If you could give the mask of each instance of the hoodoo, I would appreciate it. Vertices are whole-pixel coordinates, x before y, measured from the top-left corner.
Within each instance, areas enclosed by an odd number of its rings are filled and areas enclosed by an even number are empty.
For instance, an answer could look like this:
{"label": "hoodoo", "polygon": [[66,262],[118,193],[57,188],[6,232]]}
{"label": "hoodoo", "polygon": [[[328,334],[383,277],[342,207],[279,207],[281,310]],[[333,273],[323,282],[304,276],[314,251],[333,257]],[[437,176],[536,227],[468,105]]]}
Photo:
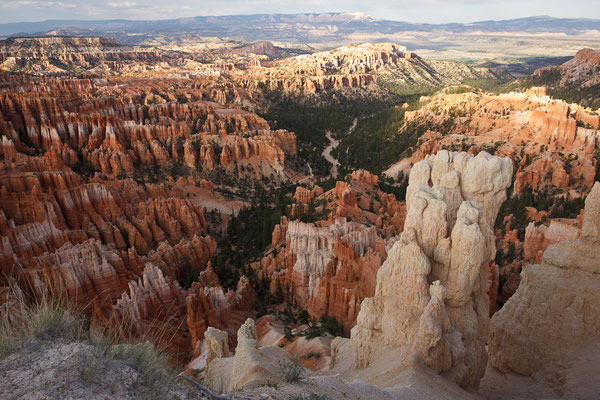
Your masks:
{"label": "hoodoo", "polygon": [[512,164],[508,158],[498,158],[481,151],[475,158],[471,154],[441,151],[414,165],[410,175],[407,197],[407,214],[404,231],[389,253],[387,259],[378,272],[375,296],[363,301],[351,338],[357,367],[370,367],[383,358],[387,363],[392,352],[395,364],[421,362],[465,388],[476,388],[485,371],[487,362],[486,343],[489,327],[489,299],[487,293],[490,275],[489,264],[496,253],[492,227],[511,181]]}

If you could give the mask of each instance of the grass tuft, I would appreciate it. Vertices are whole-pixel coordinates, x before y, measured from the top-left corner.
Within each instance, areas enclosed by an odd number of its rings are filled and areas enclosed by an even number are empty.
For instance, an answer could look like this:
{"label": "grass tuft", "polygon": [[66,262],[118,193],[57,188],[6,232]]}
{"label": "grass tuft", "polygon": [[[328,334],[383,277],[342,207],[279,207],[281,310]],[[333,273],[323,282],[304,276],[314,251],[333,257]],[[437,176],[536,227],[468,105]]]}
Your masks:
{"label": "grass tuft", "polygon": [[72,339],[77,340],[85,337],[85,333],[83,319],[79,316],[77,312],[66,303],[59,300],[47,299],[43,299],[29,307],[25,314],[22,324],[27,328],[27,333],[28,339],[39,339],[43,340],[54,339]]}
{"label": "grass tuft", "polygon": [[127,361],[137,369],[140,374],[138,379],[138,383],[145,385],[165,384],[173,379],[174,375],[168,365],[167,357],[155,345],[148,341],[138,343],[128,343],[112,345],[107,354],[112,358]]}
{"label": "grass tuft", "polygon": [[[102,380],[107,368],[113,367],[114,360],[121,360],[135,369],[139,374],[134,384],[137,398],[163,398],[174,381],[175,374],[166,355],[161,348],[154,344],[155,338],[142,339],[133,337],[130,326],[122,321],[107,330],[95,329],[90,332],[83,316],[68,302],[49,298],[44,298],[28,305],[23,299],[18,315],[0,318],[0,357],[4,357],[25,347],[28,343],[36,341],[49,341],[82,342],[89,345],[86,351],[82,353],[78,371],[80,379],[88,385],[103,384]],[[160,338],[165,334],[166,326],[158,327]]]}
{"label": "grass tuft", "polygon": [[28,342],[35,340],[62,339],[79,340],[85,337],[84,321],[81,317],[70,305],[63,301],[46,297],[31,304],[22,303],[18,317],[11,319],[7,317],[0,320],[0,357],[7,355],[19,349]]}

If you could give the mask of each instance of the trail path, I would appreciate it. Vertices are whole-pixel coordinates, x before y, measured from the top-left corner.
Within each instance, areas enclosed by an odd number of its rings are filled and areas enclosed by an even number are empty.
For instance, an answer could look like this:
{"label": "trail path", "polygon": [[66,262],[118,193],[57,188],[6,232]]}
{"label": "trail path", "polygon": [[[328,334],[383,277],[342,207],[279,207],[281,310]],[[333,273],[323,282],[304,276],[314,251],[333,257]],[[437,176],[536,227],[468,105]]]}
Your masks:
{"label": "trail path", "polygon": [[[334,178],[337,178],[338,174],[338,168],[340,164],[338,160],[331,155],[331,152],[338,146],[340,141],[333,138],[331,132],[327,130],[326,136],[330,143],[324,150],[322,154],[327,161],[332,164],[330,175]],[[357,124],[357,118],[355,118],[352,124],[347,133],[347,135],[351,133],[355,128]]]}

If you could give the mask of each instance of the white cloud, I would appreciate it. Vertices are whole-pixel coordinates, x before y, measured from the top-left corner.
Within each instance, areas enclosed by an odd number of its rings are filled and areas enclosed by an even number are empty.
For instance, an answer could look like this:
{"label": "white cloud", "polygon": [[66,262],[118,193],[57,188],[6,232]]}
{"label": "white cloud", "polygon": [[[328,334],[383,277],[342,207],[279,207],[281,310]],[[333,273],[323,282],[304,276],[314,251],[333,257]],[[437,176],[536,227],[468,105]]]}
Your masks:
{"label": "white cloud", "polygon": [[4,4],[3,7],[10,8],[33,7],[41,8],[44,7],[59,7],[74,8],[77,6],[72,3],[59,2],[53,1],[47,1],[25,0],[16,0],[12,1],[9,1]]}
{"label": "white cloud", "polygon": [[108,7],[113,8],[130,8],[137,7],[138,5],[138,3],[134,2],[129,2],[125,1],[127,2],[109,2],[107,3]]}
{"label": "white cloud", "polygon": [[282,0],[125,0],[32,0],[0,0],[0,22],[33,21],[52,19],[111,19],[115,18],[134,19],[161,19],[213,15],[277,13],[330,12],[340,11],[353,12],[363,12],[375,18],[414,22],[442,23],[447,22],[469,22],[487,19],[507,19],[533,15],[545,14],[554,16],[600,18],[600,9],[597,5],[598,0],[571,0],[571,7],[566,11],[564,7],[564,0],[373,0],[367,1],[359,0]]}

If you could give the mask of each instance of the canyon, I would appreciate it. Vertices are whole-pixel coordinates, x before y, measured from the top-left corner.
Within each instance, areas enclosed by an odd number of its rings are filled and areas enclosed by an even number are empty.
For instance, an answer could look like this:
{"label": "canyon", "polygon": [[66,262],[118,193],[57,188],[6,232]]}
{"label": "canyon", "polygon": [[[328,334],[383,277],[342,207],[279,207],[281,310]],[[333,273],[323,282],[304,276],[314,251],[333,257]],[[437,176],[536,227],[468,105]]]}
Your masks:
{"label": "canyon", "polygon": [[464,151],[474,154],[484,151],[511,158],[514,168],[512,199],[505,205],[495,226],[497,246],[503,250],[495,259],[503,283],[497,301],[501,305],[513,294],[520,279],[520,272],[528,262],[540,262],[543,251],[550,245],[561,241],[578,239],[582,221],[582,199],[600,177],[600,161],[598,149],[599,120],[598,112],[577,104],[554,99],[546,94],[545,88],[533,87],[522,93],[491,94],[465,87],[461,90],[450,88],[431,96],[421,98],[417,110],[406,112],[406,126],[422,126],[424,133],[418,140],[412,154],[389,167],[385,172],[389,176],[404,176],[422,159],[441,150]]}
{"label": "canyon", "polygon": [[[72,39],[52,37],[28,37],[24,38],[10,38],[0,42],[0,70],[48,75],[81,73],[92,76],[129,76],[138,77],[161,76],[178,78],[199,77],[220,84],[233,82],[238,88],[248,91],[251,97],[260,96],[264,90],[309,96],[334,91],[349,96],[382,94],[376,80],[383,79],[397,85],[412,86],[422,84],[434,86],[455,84],[467,79],[497,78],[502,75],[492,69],[480,67],[471,67],[455,62],[432,60],[426,60],[398,45],[389,43],[350,45],[322,52],[306,53],[290,57],[282,50],[277,52],[273,45],[251,46],[242,51],[237,47],[215,44],[171,46],[150,48],[121,46],[109,38],[87,37]],[[284,57],[273,60],[269,60],[275,53]]]}
{"label": "canyon", "polygon": [[[274,179],[289,180],[284,158],[295,155],[295,134],[284,131],[270,131],[267,123],[255,114],[204,100],[182,104],[166,103],[146,104],[145,87],[129,84],[125,90],[83,79],[34,78],[2,76],[1,122],[2,132],[1,212],[2,220],[2,285],[12,283],[28,295],[40,298],[58,294],[78,304],[90,317],[92,325],[100,327],[125,326],[132,335],[143,337],[161,329],[168,330],[179,363],[193,355],[208,326],[230,327],[233,343],[238,325],[252,313],[253,292],[247,281],[241,278],[236,291],[224,290],[208,263],[216,252],[216,243],[208,234],[209,229],[222,229],[219,223],[211,228],[206,220],[208,206],[240,208],[244,203],[228,201],[200,174],[246,166],[250,177],[267,174]],[[199,275],[199,279],[188,288],[186,280]],[[120,97],[108,97],[114,89]],[[188,174],[187,167],[192,166],[195,175]],[[200,98],[204,95],[199,91],[194,94]]]}
{"label": "canyon", "polygon": [[[215,391],[250,398],[282,399],[305,394],[306,387],[286,381],[288,367],[298,368],[312,390],[334,398],[508,398],[538,391],[548,398],[589,398],[598,364],[597,256],[600,237],[600,112],[586,96],[580,104],[552,95],[555,86],[529,86],[522,91],[482,90],[464,82],[510,79],[498,70],[424,58],[395,43],[354,44],[310,53],[265,43],[230,43],[214,42],[128,47],[106,37],[13,37],[0,42],[0,317],[10,325],[23,318],[24,305],[58,298],[73,305],[93,333],[113,334],[129,341],[152,342],[164,349],[173,367]],[[559,86],[593,88],[599,53],[586,49],[564,64],[539,70],[530,79],[550,73],[560,75]],[[365,131],[384,148],[395,142],[405,144],[377,174],[348,162],[348,149],[361,155],[372,142],[351,149],[344,142]],[[286,101],[294,107],[313,110],[315,118],[291,124],[268,117],[270,108]],[[334,107],[355,112],[334,130],[314,130]],[[311,151],[328,172],[319,175],[302,155]],[[379,118],[381,109],[396,119]],[[392,136],[378,136],[381,129],[392,131]],[[514,382],[508,393],[502,382]]]}

